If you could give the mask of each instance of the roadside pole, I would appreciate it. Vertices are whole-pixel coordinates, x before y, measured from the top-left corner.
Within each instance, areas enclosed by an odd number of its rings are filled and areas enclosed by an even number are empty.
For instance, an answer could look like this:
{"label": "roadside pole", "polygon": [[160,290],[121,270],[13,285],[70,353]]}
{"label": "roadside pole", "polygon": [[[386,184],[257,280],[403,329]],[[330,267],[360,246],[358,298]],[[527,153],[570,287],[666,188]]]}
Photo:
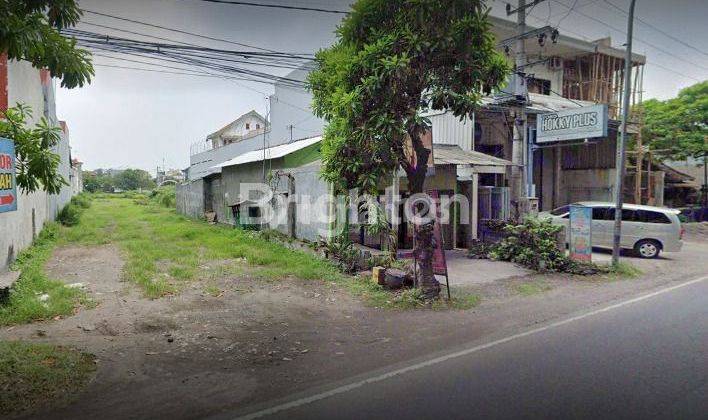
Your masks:
{"label": "roadside pole", "polygon": [[613,242],[612,265],[616,266],[619,262],[623,197],[623,181],[625,169],[625,148],[628,116],[629,114],[632,59],[632,45],[633,19],[636,0],[631,0],[628,16],[626,51],[624,75],[623,109],[621,125],[621,132],[620,137],[617,143],[616,162],[615,203],[615,215],[613,235]]}

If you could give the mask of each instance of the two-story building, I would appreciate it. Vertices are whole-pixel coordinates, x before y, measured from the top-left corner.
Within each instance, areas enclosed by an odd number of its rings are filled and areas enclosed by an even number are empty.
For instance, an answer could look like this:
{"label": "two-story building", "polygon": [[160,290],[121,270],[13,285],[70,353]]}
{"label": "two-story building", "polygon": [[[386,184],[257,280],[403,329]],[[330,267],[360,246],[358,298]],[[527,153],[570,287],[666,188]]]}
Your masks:
{"label": "two-story building", "polygon": [[[580,200],[611,200],[614,193],[615,151],[618,130],[624,65],[624,50],[611,46],[610,38],[589,42],[562,35],[549,33],[544,36],[528,38],[525,43],[529,64],[515,71],[527,86],[528,94],[520,98],[510,94],[506,88],[485,99],[472,117],[460,120],[448,112],[427,112],[431,122],[435,175],[427,181],[426,187],[438,190],[441,195],[464,194],[469,200],[468,212],[470,224],[459,224],[459,214],[443,229],[446,247],[466,246],[479,236],[479,224],[482,219],[509,217],[521,201],[537,203],[539,209],[546,210]],[[307,193],[311,190],[328,191],[327,185],[315,185],[320,164],[310,151],[317,145],[325,123],[308,111],[312,96],[304,89],[275,84],[276,93],[271,98],[271,130],[267,147],[253,150],[209,167],[208,171],[222,173],[222,181],[219,201],[229,222],[229,207],[244,200],[238,184],[265,179],[265,171],[287,175],[289,185],[278,184],[277,189],[284,194]],[[600,137],[564,139],[536,142],[536,122],[540,116],[597,105],[604,105],[602,118],[607,120],[607,130]],[[515,23],[490,17],[502,53],[507,51],[505,40],[512,38],[516,32]],[[641,102],[641,81],[645,57],[635,54],[632,59],[633,82],[631,104]],[[302,231],[305,239],[316,239],[312,230],[300,229],[295,216],[289,216],[287,226],[274,226],[297,237]],[[386,186],[405,196],[406,178],[399,173],[394,179],[382,181],[382,197]],[[410,246],[412,230],[404,221],[398,228],[400,246]],[[512,197],[511,185],[515,169],[521,173],[521,197]],[[375,247],[377,238],[368,238],[360,228],[353,236],[361,242]],[[287,79],[306,80],[307,69],[299,69],[288,75]],[[650,187],[656,190],[655,198],[662,189],[660,174],[654,174]],[[514,156],[514,142],[524,138],[523,130],[527,131],[526,142]],[[519,110],[523,110],[527,126],[517,127]],[[628,123],[630,133],[637,133],[637,125]],[[303,134],[290,142],[293,131]],[[298,168],[291,166],[294,160],[302,165]],[[629,199],[632,191],[624,191]],[[287,156],[300,156],[295,160]]]}

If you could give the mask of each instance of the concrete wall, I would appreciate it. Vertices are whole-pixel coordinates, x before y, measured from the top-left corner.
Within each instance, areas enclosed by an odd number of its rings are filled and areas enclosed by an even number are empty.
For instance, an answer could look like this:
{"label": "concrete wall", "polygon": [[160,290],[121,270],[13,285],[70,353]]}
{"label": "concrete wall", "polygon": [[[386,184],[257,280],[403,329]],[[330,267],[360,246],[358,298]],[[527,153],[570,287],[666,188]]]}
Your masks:
{"label": "concrete wall", "polygon": [[[289,126],[293,125],[292,135],[294,140],[310,137],[322,134],[325,121],[316,117],[311,111],[312,95],[304,89],[285,86],[278,82],[275,86],[275,93],[270,98],[270,115],[272,139],[271,146],[290,142],[290,131]],[[308,73],[307,69],[296,69],[284,77],[297,80],[305,80]]]}
{"label": "concrete wall", "polygon": [[[5,271],[17,256],[19,252],[29,246],[41,230],[45,222],[55,219],[58,212],[71,198],[71,187],[66,185],[58,195],[50,195],[42,191],[24,195],[18,188],[18,210],[13,212],[0,213],[0,271]],[[55,112],[53,81],[44,75],[44,85],[39,71],[26,62],[9,61],[7,67],[7,89],[9,106],[14,106],[19,102],[30,106],[33,112],[32,117],[26,122],[31,126],[39,122],[43,116],[54,125],[58,124]],[[62,133],[60,142],[53,149],[61,158],[59,172],[69,183],[71,171],[70,162],[70,151],[68,133]]]}
{"label": "concrete wall", "polygon": [[202,218],[204,215],[204,182],[201,178],[187,183],[176,185],[176,202],[177,212],[193,218]]}

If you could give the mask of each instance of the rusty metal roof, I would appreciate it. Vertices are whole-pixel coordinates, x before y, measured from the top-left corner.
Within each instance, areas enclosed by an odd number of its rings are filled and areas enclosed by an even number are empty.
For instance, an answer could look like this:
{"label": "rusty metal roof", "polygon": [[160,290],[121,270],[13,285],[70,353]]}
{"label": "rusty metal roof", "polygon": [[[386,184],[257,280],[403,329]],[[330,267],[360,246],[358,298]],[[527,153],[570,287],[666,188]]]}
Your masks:
{"label": "rusty metal roof", "polygon": [[452,145],[434,144],[433,153],[434,163],[437,165],[466,165],[489,166],[506,166],[513,165],[512,162],[476,151],[466,151],[456,145]]}

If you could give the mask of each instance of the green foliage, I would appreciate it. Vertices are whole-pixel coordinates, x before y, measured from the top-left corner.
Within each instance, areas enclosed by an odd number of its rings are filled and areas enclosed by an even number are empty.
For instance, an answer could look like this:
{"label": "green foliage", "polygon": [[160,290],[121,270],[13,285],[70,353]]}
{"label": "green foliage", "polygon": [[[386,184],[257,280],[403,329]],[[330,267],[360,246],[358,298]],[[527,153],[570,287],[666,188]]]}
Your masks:
{"label": "green foliage", "polygon": [[23,192],[33,192],[42,189],[52,194],[58,194],[63,186],[69,185],[59,172],[60,156],[53,152],[52,148],[57,145],[60,140],[60,129],[49,125],[48,121],[43,117],[35,127],[31,128],[26,126],[26,122],[32,115],[32,109],[22,103],[1,113],[4,118],[0,118],[0,137],[12,139],[15,145],[16,159],[16,178],[17,184]]}
{"label": "green foliage", "polygon": [[357,269],[360,258],[360,252],[354,245],[345,232],[339,235],[333,237],[328,240],[319,241],[319,246],[323,248],[326,256],[335,260],[340,268],[342,270],[346,273],[354,273]]}
{"label": "green foliage", "polygon": [[95,172],[89,171],[83,171],[83,175],[84,189],[88,192],[92,193],[101,192],[112,192],[115,188],[115,184],[112,176],[108,174],[99,174]]}
{"label": "green foliage", "polygon": [[407,136],[412,139],[415,156],[424,162],[422,145],[419,136],[430,124],[421,114],[423,109],[450,110],[459,118],[471,115],[483,94],[497,88],[504,82],[509,70],[506,59],[495,51],[496,43],[487,18],[488,11],[483,0],[456,0],[441,2],[437,0],[359,0],[352,5],[352,12],[345,17],[337,31],[337,41],[332,47],[319,51],[316,56],[317,69],[310,73],[308,80],[314,98],[313,108],[316,115],[327,120],[322,147],[323,177],[341,190],[357,187],[365,191],[374,191],[379,179],[401,165],[411,178],[426,168],[410,164],[406,157],[405,142]]}
{"label": "green foliage", "polygon": [[0,0],[0,51],[7,52],[10,59],[29,61],[36,68],[48,69],[53,77],[60,78],[62,87],[72,88],[89,83],[94,73],[89,52],[76,47],[75,40],[61,35],[60,30],[74,26],[80,21],[81,11],[75,0]]}
{"label": "green foliage", "polygon": [[510,261],[537,271],[550,271],[565,272],[573,274],[586,275],[610,272],[609,268],[589,263],[583,263],[571,259],[565,254],[565,250],[559,248],[557,244],[557,235],[563,228],[558,225],[554,225],[550,220],[529,217],[519,224],[508,223],[502,229],[506,237],[498,243],[489,246],[479,247],[472,252],[474,257],[483,257],[480,253],[483,248],[488,249],[488,257],[495,260]]}
{"label": "green foliage", "polygon": [[[43,267],[50,257],[57,242],[60,230],[57,224],[52,223],[46,225],[32,246],[21,252],[13,265],[13,269],[20,272],[20,278],[11,290],[8,301],[0,306],[0,325],[9,325],[53,318],[54,316],[71,314],[77,305],[89,303],[84,293],[78,289],[65,287],[62,282],[48,278]],[[40,301],[40,296],[47,294],[48,298],[44,301]]]}
{"label": "green foliage", "polygon": [[162,206],[169,208],[176,208],[176,190],[174,185],[164,185],[166,186],[159,187],[152,191],[150,195],[150,199]]}
{"label": "green foliage", "polygon": [[86,209],[90,207],[91,205],[91,199],[89,195],[83,192],[77,195],[76,195],[71,198],[71,203],[81,208]]}
{"label": "green foliage", "polygon": [[142,189],[151,189],[156,187],[156,184],[148,172],[140,169],[126,169],[114,176],[115,187],[127,191]]}
{"label": "green foliage", "polygon": [[88,382],[96,368],[94,356],[65,347],[43,344],[33,344],[14,341],[0,341],[0,401],[0,413],[8,416],[28,413],[46,403],[74,399]]}
{"label": "green foliage", "polygon": [[74,226],[78,225],[81,218],[81,208],[75,204],[69,203],[62,208],[57,216],[57,220],[64,226]]}
{"label": "green foliage", "polygon": [[499,243],[490,254],[496,259],[511,261],[535,270],[561,270],[568,263],[564,250],[559,249],[556,237],[563,227],[552,223],[548,220],[544,220],[536,218],[526,218],[523,223],[507,225],[504,230],[508,236]]}
{"label": "green foliage", "polygon": [[667,151],[657,152],[663,157],[676,160],[680,160],[690,157],[698,158],[708,154],[708,81],[703,81],[680,91],[677,97],[663,101],[654,99],[643,102],[643,107],[645,118],[645,125],[643,131],[643,143],[649,145],[650,149]]}

